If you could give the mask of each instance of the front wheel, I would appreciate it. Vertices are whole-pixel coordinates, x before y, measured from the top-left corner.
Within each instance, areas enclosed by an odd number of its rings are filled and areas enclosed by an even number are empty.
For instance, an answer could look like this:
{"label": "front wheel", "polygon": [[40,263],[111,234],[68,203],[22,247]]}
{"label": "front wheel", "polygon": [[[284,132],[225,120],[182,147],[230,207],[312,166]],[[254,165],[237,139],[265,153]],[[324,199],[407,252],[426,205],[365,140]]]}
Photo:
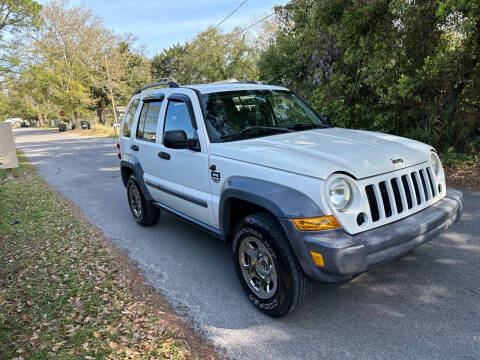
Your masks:
{"label": "front wheel", "polygon": [[274,217],[268,213],[258,213],[246,217],[240,221],[235,230],[233,238],[233,259],[237,274],[250,301],[260,310],[270,316],[279,317],[291,312],[300,304],[306,301],[311,292],[312,286],[311,280],[305,275],[293,253],[280,226]]}
{"label": "front wheel", "polygon": [[127,195],[130,208],[133,216],[135,220],[139,225],[144,226],[148,226],[153,225],[159,220],[160,210],[148,202],[147,201],[142,193],[138,184],[133,174],[129,179],[127,183]]}

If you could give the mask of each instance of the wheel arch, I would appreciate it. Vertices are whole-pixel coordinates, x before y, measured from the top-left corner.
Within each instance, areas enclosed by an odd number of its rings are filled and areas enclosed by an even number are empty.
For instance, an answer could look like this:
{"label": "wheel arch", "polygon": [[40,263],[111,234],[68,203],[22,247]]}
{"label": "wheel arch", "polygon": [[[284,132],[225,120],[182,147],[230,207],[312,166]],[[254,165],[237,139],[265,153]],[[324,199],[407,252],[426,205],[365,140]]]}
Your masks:
{"label": "wheel arch", "polygon": [[[249,214],[262,211],[270,212],[274,216],[278,218],[294,218],[322,216],[323,212],[309,197],[295,189],[282,185],[258,179],[237,176],[229,178],[225,183],[220,200],[219,211],[219,224],[225,239],[229,239],[236,224],[235,221]],[[239,204],[243,209],[238,209]]]}
{"label": "wheel arch", "polygon": [[134,175],[137,182],[144,196],[147,201],[151,201],[153,200],[147,188],[143,178],[143,170],[137,158],[133,156],[129,156],[129,157],[120,161],[120,167],[121,171],[122,181],[125,187],[126,187],[128,180],[132,174]]}

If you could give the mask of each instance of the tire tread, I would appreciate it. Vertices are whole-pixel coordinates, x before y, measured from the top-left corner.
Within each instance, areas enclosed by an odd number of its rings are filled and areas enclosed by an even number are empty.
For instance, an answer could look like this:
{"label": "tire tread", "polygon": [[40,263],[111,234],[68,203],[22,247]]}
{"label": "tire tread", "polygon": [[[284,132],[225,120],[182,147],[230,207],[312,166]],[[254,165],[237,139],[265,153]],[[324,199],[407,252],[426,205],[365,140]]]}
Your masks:
{"label": "tire tread", "polygon": [[[303,271],[287,240],[283,230],[275,217],[271,214],[267,212],[263,212],[250,215],[240,221],[236,228],[235,233],[246,223],[252,223],[261,224],[267,231],[271,232],[272,238],[278,240],[279,244],[278,248],[282,251],[284,257],[286,257],[290,265],[292,277],[294,283],[293,290],[293,298],[287,312],[278,314],[272,313],[268,315],[275,316],[282,316],[293,311],[298,306],[306,302],[312,292],[312,281]],[[233,242],[234,251],[237,245],[235,241]]]}
{"label": "tire tread", "polygon": [[134,175],[131,175],[128,181],[127,186],[127,193],[128,191],[129,183],[133,181],[136,185],[141,197],[143,214],[140,219],[135,218],[138,224],[145,227],[151,226],[157,223],[160,215],[160,210],[146,200],[144,195],[142,192]]}

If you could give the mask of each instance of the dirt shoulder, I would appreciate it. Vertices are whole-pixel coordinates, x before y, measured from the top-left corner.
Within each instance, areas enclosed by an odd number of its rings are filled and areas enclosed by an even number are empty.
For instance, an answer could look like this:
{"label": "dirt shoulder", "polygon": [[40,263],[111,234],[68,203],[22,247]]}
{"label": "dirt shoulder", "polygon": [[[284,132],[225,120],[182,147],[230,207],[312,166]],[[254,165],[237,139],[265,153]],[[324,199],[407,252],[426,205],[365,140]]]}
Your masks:
{"label": "dirt shoulder", "polygon": [[101,233],[81,216],[81,211],[44,182],[24,156],[19,154],[20,168],[15,170],[16,180],[6,181],[4,172],[0,170],[0,292],[0,359],[45,358],[78,359],[220,359],[213,349],[200,338],[177,316],[169,305],[159,294],[146,284],[142,275],[126,256],[115,248]]}
{"label": "dirt shoulder", "polygon": [[445,167],[446,181],[448,186],[467,189],[476,191],[480,191],[480,165],[471,165],[469,166],[455,166]]}

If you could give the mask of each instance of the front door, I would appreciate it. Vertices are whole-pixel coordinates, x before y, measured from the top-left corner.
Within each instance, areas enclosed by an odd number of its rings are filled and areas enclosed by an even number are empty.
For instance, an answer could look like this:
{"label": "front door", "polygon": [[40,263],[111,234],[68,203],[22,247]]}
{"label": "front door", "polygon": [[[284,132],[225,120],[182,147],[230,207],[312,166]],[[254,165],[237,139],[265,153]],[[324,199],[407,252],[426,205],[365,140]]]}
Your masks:
{"label": "front door", "polygon": [[[149,179],[145,176],[146,183],[161,203],[183,214],[191,217],[208,225],[218,228],[212,207],[212,197],[208,165],[208,154],[204,148],[199,151],[187,149],[176,149],[168,148],[157,141],[156,145],[158,150],[156,154],[158,166],[154,170],[153,176]],[[164,131],[177,130],[184,130],[189,139],[198,139],[194,113],[188,97],[171,95],[166,101],[166,107],[163,128],[159,133],[163,139]]]}

